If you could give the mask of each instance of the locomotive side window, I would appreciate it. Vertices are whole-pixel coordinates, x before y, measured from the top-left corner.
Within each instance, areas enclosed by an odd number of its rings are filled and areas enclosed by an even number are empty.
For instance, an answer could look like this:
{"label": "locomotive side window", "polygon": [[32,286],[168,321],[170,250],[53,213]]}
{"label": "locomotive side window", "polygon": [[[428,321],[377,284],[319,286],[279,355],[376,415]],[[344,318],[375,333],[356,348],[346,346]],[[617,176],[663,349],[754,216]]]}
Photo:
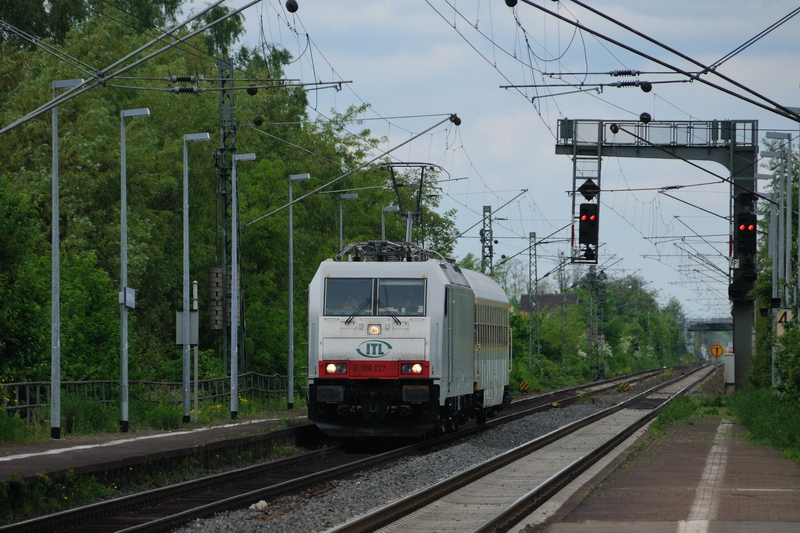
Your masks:
{"label": "locomotive side window", "polygon": [[325,316],[349,316],[354,314],[358,316],[372,315],[372,278],[327,278],[325,285]]}
{"label": "locomotive side window", "polygon": [[425,279],[378,279],[378,315],[421,316],[426,315],[425,298],[426,288]]}

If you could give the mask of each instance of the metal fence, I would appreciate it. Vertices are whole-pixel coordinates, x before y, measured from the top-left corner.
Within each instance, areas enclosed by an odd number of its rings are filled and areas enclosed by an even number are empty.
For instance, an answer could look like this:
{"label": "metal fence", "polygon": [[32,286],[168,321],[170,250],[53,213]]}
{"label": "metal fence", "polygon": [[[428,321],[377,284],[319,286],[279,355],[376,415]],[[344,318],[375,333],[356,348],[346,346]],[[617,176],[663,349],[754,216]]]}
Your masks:
{"label": "metal fence", "polygon": [[[0,397],[4,411],[8,415],[17,415],[31,423],[41,409],[50,406],[51,382],[0,383]],[[276,401],[285,400],[288,388],[288,377],[280,375],[266,375],[251,372],[239,375],[238,387],[239,397],[249,400]],[[90,399],[105,406],[119,400],[119,381],[105,380],[96,381],[61,381],[62,401],[82,399]],[[173,403],[179,406],[182,402],[182,382],[129,381],[129,393],[131,401],[142,401],[154,403]],[[227,403],[230,398],[230,377],[223,377],[198,381],[198,397],[201,402],[213,401],[219,403]],[[194,396],[194,383],[191,387],[192,399]]]}

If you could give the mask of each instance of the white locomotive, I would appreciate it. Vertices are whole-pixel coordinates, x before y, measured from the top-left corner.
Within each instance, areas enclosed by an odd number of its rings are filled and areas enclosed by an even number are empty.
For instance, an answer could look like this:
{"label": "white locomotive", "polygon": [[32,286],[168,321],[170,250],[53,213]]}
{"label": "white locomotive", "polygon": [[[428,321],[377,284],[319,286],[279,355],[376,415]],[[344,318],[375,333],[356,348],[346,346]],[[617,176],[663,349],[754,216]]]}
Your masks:
{"label": "white locomotive", "polygon": [[510,402],[508,388],[511,359],[508,298],[498,284],[485,275],[464,269],[413,244],[380,241],[349,244],[335,259],[322,262],[309,287],[308,414],[321,430],[330,436],[416,436],[453,430],[473,416],[480,423]]}

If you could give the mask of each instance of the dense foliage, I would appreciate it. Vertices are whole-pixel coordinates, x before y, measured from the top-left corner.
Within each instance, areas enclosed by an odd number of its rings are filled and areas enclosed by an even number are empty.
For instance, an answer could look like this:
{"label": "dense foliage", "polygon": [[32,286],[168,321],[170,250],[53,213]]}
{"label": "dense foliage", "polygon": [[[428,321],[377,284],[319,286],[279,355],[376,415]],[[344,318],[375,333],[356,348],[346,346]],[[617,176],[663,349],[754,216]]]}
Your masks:
{"label": "dense foliage", "polygon": [[[190,272],[200,286],[201,378],[226,374],[226,355],[220,332],[209,328],[209,269],[220,266],[222,186],[215,160],[220,104],[216,52],[233,44],[242,26],[236,20],[212,33],[198,36],[127,71],[125,80],[111,80],[59,106],[62,380],[117,379],[119,375],[120,182],[121,110],[149,107],[151,116],[125,119],[128,222],[128,286],[136,289],[136,308],[130,312],[129,341],[130,379],[181,380],[181,351],[175,344],[174,311],[182,307],[183,134],[210,131],[212,142],[187,142],[190,182]],[[268,47],[257,51],[241,48],[235,56],[237,86],[262,86],[235,94],[236,152],[256,154],[257,160],[240,162],[238,175],[242,286],[244,316],[240,371],[287,373],[288,201],[289,175],[308,173],[312,179],[293,182],[294,208],[295,354],[305,353],[305,291],[318,264],[338,251],[339,209],[343,212],[344,242],[380,238],[382,206],[401,204],[406,212],[422,197],[422,215],[414,226],[412,240],[451,255],[456,233],[451,213],[436,213],[435,170],[426,168],[421,190],[418,169],[395,169],[397,182],[408,187],[391,187],[392,176],[385,167],[363,165],[373,157],[376,141],[368,129],[352,129],[363,109],[351,109],[326,121],[308,119],[305,89],[276,81],[291,58],[286,51]],[[606,375],[671,364],[688,358],[680,328],[683,317],[677,302],[662,308],[638,277],[610,280],[589,268],[560,291],[572,297],[562,305],[542,308],[532,314],[513,313],[515,381],[551,387]],[[50,113],[45,113],[5,133],[0,148],[5,163],[0,173],[0,289],[4,304],[0,310],[0,381],[50,380],[50,256],[52,160]],[[0,114],[7,125],[51,99],[52,81],[90,76],[44,52],[7,38],[0,45]],[[60,42],[65,53],[99,70],[148,42],[134,24],[76,12],[68,33],[43,24],[37,34]],[[518,264],[497,265],[494,275],[506,289],[517,309],[525,284]],[[199,75],[198,94],[174,94],[168,75]],[[161,24],[173,20],[175,1],[152,2],[157,13],[139,18]],[[405,218],[390,212],[385,218],[388,240],[405,240]],[[298,390],[302,390],[305,357],[295,357]],[[341,202],[339,193],[356,190],[359,198]],[[461,264],[480,271],[471,254]],[[131,9],[144,8],[140,1],[130,0]]]}
{"label": "dense foliage", "polygon": [[[126,72],[130,79],[109,81],[59,106],[62,380],[117,379],[119,375],[120,181],[121,109],[149,108],[151,116],[125,119],[127,171],[128,239],[128,286],[136,289],[136,308],[129,313],[130,379],[181,380],[180,350],[175,344],[175,310],[182,307],[183,134],[210,131],[212,142],[187,142],[190,180],[190,272],[199,285],[202,379],[225,371],[220,331],[209,329],[209,269],[220,266],[220,180],[214,157],[220,125],[217,58],[204,52],[230,43],[242,27],[232,24],[228,33],[201,35]],[[304,88],[281,83],[282,66],[292,59],[286,51],[267,48],[259,52],[242,48],[234,58],[236,86],[265,85],[258,91],[236,91],[237,153],[256,153],[256,161],[240,162],[238,175],[242,286],[246,337],[239,370],[286,373],[288,258],[288,175],[308,173],[312,179],[294,183],[294,207],[295,344],[298,355],[305,351],[305,288],[319,263],[338,251],[339,201],[337,191],[358,189],[359,198],[343,202],[345,242],[381,237],[381,207],[398,203],[388,171],[371,167],[355,172],[369,157],[375,142],[368,129],[352,131],[361,109],[353,109],[328,121],[309,121]],[[0,379],[6,381],[50,380],[51,118],[49,111],[5,133],[1,147],[4,163],[0,176],[0,289],[4,304],[0,310]],[[4,126],[47,102],[51,98],[53,80],[89,77],[51,55],[7,40],[0,44],[0,112]],[[136,28],[106,17],[88,17],[63,37],[64,52],[100,70],[148,41]],[[455,232],[452,221],[434,211],[438,199],[425,194],[422,207],[424,224],[414,228],[414,239],[449,252]],[[200,75],[199,94],[167,93],[171,74]],[[405,220],[392,212],[386,218],[387,238],[404,240]],[[398,182],[416,185],[419,178],[412,171],[396,175]],[[303,376],[304,357],[296,357],[296,376]],[[404,187],[399,192],[413,194],[417,187]]]}
{"label": "dense foliage", "polygon": [[592,267],[582,276],[552,305],[541,305],[530,313],[512,312],[514,366],[512,374],[512,388],[526,382],[531,389],[561,387],[576,384],[601,377],[607,377],[694,361],[687,349],[683,332],[685,317],[678,302],[673,300],[663,307],[659,305],[655,292],[646,290],[642,279],[631,275],[620,279],[608,279]]}

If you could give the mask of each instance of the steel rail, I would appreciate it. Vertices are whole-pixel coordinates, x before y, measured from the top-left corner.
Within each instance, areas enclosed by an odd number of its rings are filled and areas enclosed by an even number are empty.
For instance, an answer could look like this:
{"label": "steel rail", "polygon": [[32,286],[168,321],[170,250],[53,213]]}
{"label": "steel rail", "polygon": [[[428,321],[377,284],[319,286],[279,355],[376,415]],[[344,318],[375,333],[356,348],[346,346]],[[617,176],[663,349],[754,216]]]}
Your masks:
{"label": "steel rail", "polygon": [[[167,531],[197,518],[204,518],[220,512],[243,508],[260,500],[269,500],[360,471],[405,456],[450,443],[553,407],[554,403],[565,405],[578,401],[586,391],[597,393],[613,390],[619,383],[647,379],[661,373],[659,369],[552,391],[514,402],[512,412],[480,425],[466,426],[459,430],[427,441],[416,443],[362,459],[355,459],[326,470],[209,503],[127,528],[123,532]],[[336,446],[285,459],[238,469],[147,491],[100,502],[0,527],[0,533],[21,533],[57,531],[125,513],[135,512],[168,500],[188,498],[192,495],[317,462],[325,462],[341,451]],[[672,382],[666,382],[648,391],[665,386]],[[617,411],[623,407],[611,407]]]}
{"label": "steel rail", "polygon": [[[337,527],[327,530],[326,533],[358,533],[376,530],[400,519],[407,515],[432,503],[465,486],[475,482],[483,477],[573,433],[578,430],[634,404],[646,398],[661,389],[686,378],[686,374],[660,384],[630,398],[630,399],[560,428],[451,477],[379,508],[372,512],[353,519]],[[603,455],[596,455],[591,462],[587,458],[583,471]],[[569,475],[569,469],[564,469],[560,475]],[[550,482],[554,487],[560,483],[557,479]],[[537,506],[544,502],[534,496]],[[494,518],[506,522],[505,515]],[[703,367],[695,370],[689,374],[700,371]]]}

